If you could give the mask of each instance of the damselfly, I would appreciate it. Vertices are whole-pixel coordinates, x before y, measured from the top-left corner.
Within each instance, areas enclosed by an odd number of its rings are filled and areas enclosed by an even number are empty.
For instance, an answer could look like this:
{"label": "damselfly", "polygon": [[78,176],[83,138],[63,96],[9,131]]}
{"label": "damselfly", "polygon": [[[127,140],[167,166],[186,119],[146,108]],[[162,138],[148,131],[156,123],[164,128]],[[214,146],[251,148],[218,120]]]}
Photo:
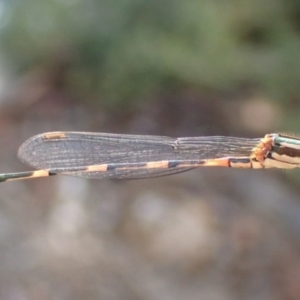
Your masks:
{"label": "damselfly", "polygon": [[114,134],[79,132],[51,132],[34,136],[26,141],[20,148],[18,154],[20,160],[39,170],[23,172],[0,174],[0,181],[5,181],[21,179],[44,177],[59,174],[90,178],[105,179],[138,179],[168,175],[186,171],[199,167],[209,166],[258,169],[265,168],[273,168],[290,169],[300,166],[300,139],[276,133],[268,134],[263,139],[254,139],[218,136],[173,138],[158,136]]}

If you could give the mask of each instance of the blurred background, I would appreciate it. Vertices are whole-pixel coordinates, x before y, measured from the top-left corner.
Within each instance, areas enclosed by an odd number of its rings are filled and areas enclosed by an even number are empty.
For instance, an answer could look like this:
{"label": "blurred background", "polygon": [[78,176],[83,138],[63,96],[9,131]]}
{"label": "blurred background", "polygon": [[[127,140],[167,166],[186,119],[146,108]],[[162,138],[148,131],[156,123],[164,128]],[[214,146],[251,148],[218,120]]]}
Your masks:
{"label": "blurred background", "polygon": [[[300,0],[229,0],[225,1],[185,0],[85,0],[0,0],[0,151],[1,173],[29,170],[17,160],[17,148],[28,138],[38,133],[63,130],[180,136],[225,135],[247,137],[261,137],[270,132],[300,133],[299,102],[300,78]],[[300,299],[300,171],[214,169],[196,170],[168,177],[136,181],[99,181],[59,176],[50,178],[2,183],[0,191],[0,299],[11,300],[85,299],[176,300],[211,299]]]}

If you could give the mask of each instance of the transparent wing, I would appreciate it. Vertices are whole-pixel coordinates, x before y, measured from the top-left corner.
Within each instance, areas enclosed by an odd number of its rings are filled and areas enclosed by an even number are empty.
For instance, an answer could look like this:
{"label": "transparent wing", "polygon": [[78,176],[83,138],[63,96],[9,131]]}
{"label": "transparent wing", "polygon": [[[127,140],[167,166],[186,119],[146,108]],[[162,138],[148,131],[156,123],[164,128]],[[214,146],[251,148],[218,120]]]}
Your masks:
{"label": "transparent wing", "polygon": [[[141,163],[165,161],[176,161],[187,162],[231,156],[237,157],[250,155],[253,148],[259,143],[259,139],[249,139],[229,137],[221,137],[217,136],[211,137],[180,138],[176,139],[168,137],[158,136],[131,135],[81,132],[56,132],[41,134],[33,137],[26,141],[20,148],[18,154],[19,158],[25,163],[37,169],[48,169],[46,170],[59,169],[55,172],[77,176],[91,178],[131,179],[161,176],[178,173],[192,169],[193,167],[182,167],[166,169],[159,168],[145,169],[135,169],[131,167],[135,164]],[[107,171],[96,172],[74,171],[74,168],[95,165],[107,164],[111,165],[120,163],[130,168],[115,169],[109,167]]]}

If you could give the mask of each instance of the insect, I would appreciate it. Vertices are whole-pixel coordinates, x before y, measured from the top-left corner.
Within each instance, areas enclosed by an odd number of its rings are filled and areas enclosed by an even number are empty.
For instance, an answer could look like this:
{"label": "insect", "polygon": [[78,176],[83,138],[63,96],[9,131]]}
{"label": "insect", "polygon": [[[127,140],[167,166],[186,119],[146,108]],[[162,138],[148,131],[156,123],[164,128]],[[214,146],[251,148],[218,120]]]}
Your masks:
{"label": "insect", "polygon": [[44,177],[61,174],[88,178],[105,179],[136,179],[163,176],[186,171],[199,167],[211,167],[254,168],[252,169],[271,168],[291,169],[300,166],[300,139],[285,135],[275,133],[266,135],[261,139],[254,139],[218,136],[173,138],[161,136],[115,134],[101,133],[76,132],[50,132],[37,135],[29,139],[22,144],[18,152],[19,160],[38,170],[32,171],[0,174],[0,181],[5,181]]}

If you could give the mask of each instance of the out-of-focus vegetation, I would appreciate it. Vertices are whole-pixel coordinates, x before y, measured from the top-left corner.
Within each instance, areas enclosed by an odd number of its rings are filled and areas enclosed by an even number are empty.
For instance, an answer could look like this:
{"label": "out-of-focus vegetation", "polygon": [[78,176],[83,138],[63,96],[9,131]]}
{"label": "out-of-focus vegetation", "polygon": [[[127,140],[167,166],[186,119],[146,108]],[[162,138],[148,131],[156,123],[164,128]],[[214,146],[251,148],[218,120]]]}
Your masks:
{"label": "out-of-focus vegetation", "polygon": [[38,0],[18,1],[1,1],[0,37],[1,41],[0,50],[9,70],[17,74],[37,64],[62,60],[67,68],[63,84],[82,101],[99,101],[112,107],[117,104],[122,106],[153,97],[163,89],[171,87],[177,89],[188,86],[209,90],[234,90],[246,85],[257,88],[283,103],[289,103],[293,112],[298,105],[300,74],[300,41],[299,37],[300,21],[300,2],[295,0],[286,1],[280,0],[227,1],[171,0],[133,0],[129,1],[119,0],[86,1],[74,0]]}

